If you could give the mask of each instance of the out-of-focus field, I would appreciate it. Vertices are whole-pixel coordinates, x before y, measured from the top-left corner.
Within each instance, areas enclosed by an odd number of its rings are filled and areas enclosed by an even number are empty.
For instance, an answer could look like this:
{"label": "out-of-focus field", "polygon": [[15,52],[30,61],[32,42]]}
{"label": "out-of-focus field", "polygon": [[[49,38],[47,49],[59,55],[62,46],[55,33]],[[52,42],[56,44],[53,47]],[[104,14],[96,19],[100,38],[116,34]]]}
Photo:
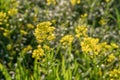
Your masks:
{"label": "out-of-focus field", "polygon": [[120,0],[0,0],[0,80],[120,80],[120,23]]}

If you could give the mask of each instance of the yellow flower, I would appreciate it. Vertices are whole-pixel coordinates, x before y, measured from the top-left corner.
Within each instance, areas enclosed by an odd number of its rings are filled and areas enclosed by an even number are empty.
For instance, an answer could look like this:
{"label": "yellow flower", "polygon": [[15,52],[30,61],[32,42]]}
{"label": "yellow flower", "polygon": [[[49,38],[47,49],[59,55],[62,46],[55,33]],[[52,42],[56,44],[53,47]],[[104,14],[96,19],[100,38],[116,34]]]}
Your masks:
{"label": "yellow flower", "polygon": [[11,8],[8,12],[9,15],[12,16],[16,15],[18,13],[18,9],[14,8],[12,10]]}
{"label": "yellow flower", "polygon": [[50,41],[54,39],[55,39],[55,34],[52,32],[56,29],[52,26],[50,25],[53,23],[49,22],[43,22],[38,24],[36,30],[35,28],[35,33],[34,34],[38,43],[41,43],[46,40]]}
{"label": "yellow flower", "polygon": [[86,18],[88,15],[89,14],[85,13],[81,15],[82,18]]}
{"label": "yellow flower", "polygon": [[20,32],[22,35],[26,35],[28,33],[24,30],[20,30]]}
{"label": "yellow flower", "polygon": [[25,52],[26,52],[30,50],[32,50],[32,46],[29,45],[22,50]]}
{"label": "yellow flower", "polygon": [[65,46],[66,45],[70,46],[73,41],[74,37],[71,35],[67,35],[63,37],[62,38],[60,41],[60,43],[63,43],[61,44]]}
{"label": "yellow flower", "polygon": [[83,24],[82,26],[78,26],[75,30],[76,34],[76,37],[79,37],[77,38],[82,37],[88,37],[87,32],[88,31],[87,26],[86,28]]}
{"label": "yellow flower", "polygon": [[43,48],[47,50],[50,50],[50,47],[47,45],[43,45]]}
{"label": "yellow flower", "polygon": [[36,59],[40,59],[44,54],[44,50],[40,47],[42,46],[38,46],[37,49],[33,50],[32,57]]}
{"label": "yellow flower", "polygon": [[106,21],[103,17],[99,22],[100,25],[104,25],[107,24],[107,19]]}
{"label": "yellow flower", "polygon": [[100,45],[103,52],[108,51],[111,49],[111,46],[106,43],[107,42],[102,42]]}
{"label": "yellow flower", "polygon": [[119,46],[114,43],[111,43],[112,48],[119,48]]}
{"label": "yellow flower", "polygon": [[80,4],[80,0],[70,0],[70,1],[73,6],[77,4]]}
{"label": "yellow flower", "polygon": [[107,1],[107,3],[111,1],[109,0],[105,0],[106,3]]}
{"label": "yellow flower", "polygon": [[56,5],[56,0],[47,0],[47,5],[54,4],[52,5]]}
{"label": "yellow flower", "polygon": [[116,78],[119,78],[120,72],[120,70],[118,69],[113,69],[113,70],[109,72],[109,77],[116,80]]}
{"label": "yellow flower", "polygon": [[0,19],[3,18],[3,20],[6,16],[6,13],[2,12],[0,12]]}
{"label": "yellow flower", "polygon": [[18,7],[19,5],[19,1],[17,0],[10,0],[11,2],[12,7]]}
{"label": "yellow flower", "polygon": [[27,26],[28,28],[33,29],[35,27],[31,24],[27,24]]}
{"label": "yellow flower", "polygon": [[7,50],[11,50],[12,48],[12,44],[9,44],[5,47],[7,47]]}
{"label": "yellow flower", "polygon": [[0,25],[2,25],[5,21],[6,23],[8,18],[6,14],[7,13],[2,12],[0,12]]}
{"label": "yellow flower", "polygon": [[55,34],[52,34],[50,35],[46,38],[50,41],[54,39],[55,39]]}
{"label": "yellow flower", "polygon": [[115,58],[116,57],[112,54],[111,53],[108,57],[107,61],[110,62],[112,62]]}
{"label": "yellow flower", "polygon": [[99,42],[99,39],[92,38],[90,37],[86,37],[88,38],[84,38],[83,42],[82,40],[80,44],[83,52],[88,53],[95,53],[93,54],[98,55],[98,53],[99,53],[101,49],[100,50],[100,46],[98,42]]}
{"label": "yellow flower", "polygon": [[10,33],[10,31],[6,29],[5,28],[3,34],[5,37],[9,37]]}

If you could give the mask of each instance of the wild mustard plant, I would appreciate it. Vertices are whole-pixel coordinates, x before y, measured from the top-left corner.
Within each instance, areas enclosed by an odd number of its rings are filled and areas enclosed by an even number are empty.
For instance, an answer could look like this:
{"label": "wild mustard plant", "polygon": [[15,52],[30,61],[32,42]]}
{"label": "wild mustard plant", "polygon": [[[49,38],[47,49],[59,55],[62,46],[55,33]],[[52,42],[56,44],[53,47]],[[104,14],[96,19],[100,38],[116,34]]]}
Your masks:
{"label": "wild mustard plant", "polygon": [[76,26],[75,33],[76,31],[76,35],[75,35],[77,38],[82,37],[87,37],[88,35],[87,34],[88,30],[86,26],[82,25],[77,27]]}
{"label": "wild mustard plant", "polygon": [[[47,22],[43,22],[38,24],[36,30],[35,28],[35,33],[34,34],[37,41],[39,45],[38,44],[38,48],[33,50],[32,57],[36,59],[40,59],[44,54],[47,49],[49,52],[50,48],[48,45],[45,45],[49,43],[49,41],[51,41],[55,39],[55,34],[53,33],[55,29],[53,26],[51,26],[52,23],[48,21]],[[45,44],[43,46],[39,46],[43,43]]]}
{"label": "wild mustard plant", "polygon": [[11,50],[12,48],[12,44],[9,44],[6,46],[7,50]]}
{"label": "wild mustard plant", "polygon": [[50,51],[51,48],[47,45],[45,44],[44,43],[43,47],[45,50]]}
{"label": "wild mustard plant", "polygon": [[17,14],[18,12],[19,11],[15,8],[11,8],[13,9],[9,9],[8,14],[9,16],[13,16]]}
{"label": "wild mustard plant", "polygon": [[38,24],[36,30],[35,28],[35,33],[34,34],[38,43],[41,43],[45,41],[50,41],[54,39],[55,39],[55,34],[52,32],[56,29],[52,26],[50,25],[53,23],[49,22],[43,22]]}
{"label": "wild mustard plant", "polygon": [[[0,3],[1,4],[0,9],[0,67],[0,79],[2,80],[6,79],[7,80],[15,79],[16,80],[39,80],[37,79],[44,80],[119,80],[120,57],[119,44],[120,40],[119,39],[120,34],[118,29],[119,25],[120,18],[119,13],[119,1],[111,0],[82,0],[84,1],[78,0],[1,0]],[[115,7],[117,9],[115,14],[114,11]],[[52,25],[56,25],[55,29]],[[36,62],[36,60],[40,60],[40,62]],[[87,25],[81,25],[81,23],[85,24]],[[66,49],[62,49],[63,46]],[[117,25],[118,27],[113,27]],[[73,26],[78,25],[80,26]],[[86,28],[89,27],[89,29]],[[36,25],[38,26],[33,26]],[[56,32],[55,30],[56,27]],[[115,43],[112,42],[117,42]],[[36,58],[34,59],[31,58]]]}
{"label": "wild mustard plant", "polygon": [[120,79],[119,74],[120,76],[120,70],[118,69],[114,69],[110,71],[109,70],[109,74],[110,80],[119,80]]}
{"label": "wild mustard plant", "polygon": [[106,20],[103,18],[101,18],[99,22],[100,25],[106,25],[107,24],[107,20]]}
{"label": "wild mustard plant", "polygon": [[70,0],[70,1],[73,6],[77,4],[80,4],[80,0]]}
{"label": "wild mustard plant", "polygon": [[1,25],[7,22],[8,18],[7,14],[6,13],[1,11],[0,14],[0,25]]}
{"label": "wild mustard plant", "polygon": [[3,36],[9,38],[10,36],[11,31],[7,29],[4,29],[3,35],[5,35]]}
{"label": "wild mustard plant", "polygon": [[47,0],[47,5],[54,4],[52,5],[56,5],[56,0]]}
{"label": "wild mustard plant", "polygon": [[30,51],[31,49],[32,51],[32,47],[33,46],[30,45],[26,46],[23,50],[24,53],[26,53]]}
{"label": "wild mustard plant", "polygon": [[115,58],[114,54],[109,54],[111,55],[108,55],[107,61],[110,62],[111,62],[115,60]]}
{"label": "wild mustard plant", "polygon": [[105,0],[106,3],[107,1],[107,3],[111,1],[112,0]]}
{"label": "wild mustard plant", "polygon": [[110,43],[111,47],[114,49],[119,48],[119,46],[118,45],[114,43]]}
{"label": "wild mustard plant", "polygon": [[40,58],[44,56],[44,51],[40,45],[39,46],[38,44],[37,49],[33,50],[32,57],[36,59],[37,60],[42,59]]}
{"label": "wild mustard plant", "polygon": [[85,13],[81,15],[81,18],[85,18],[89,15],[86,13]]}
{"label": "wild mustard plant", "polygon": [[64,46],[70,46],[72,43],[74,39],[75,38],[71,35],[66,35],[61,38],[60,43]]}
{"label": "wild mustard plant", "polygon": [[81,40],[81,44],[80,42],[82,49],[82,51],[86,53],[91,53],[97,55],[99,54],[100,50],[99,39],[92,38],[90,37],[86,37],[88,38],[84,38],[82,42]]}
{"label": "wild mustard plant", "polygon": [[27,26],[29,29],[33,29],[34,27],[34,25],[33,25],[29,23],[28,22]]}

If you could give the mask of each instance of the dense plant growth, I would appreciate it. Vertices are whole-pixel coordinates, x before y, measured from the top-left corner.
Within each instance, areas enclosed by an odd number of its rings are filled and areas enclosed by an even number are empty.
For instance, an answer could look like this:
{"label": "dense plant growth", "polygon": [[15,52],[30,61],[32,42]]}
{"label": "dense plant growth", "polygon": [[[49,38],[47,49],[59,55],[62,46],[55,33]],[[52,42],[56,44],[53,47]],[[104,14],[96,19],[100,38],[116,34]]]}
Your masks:
{"label": "dense plant growth", "polygon": [[0,0],[0,80],[120,80],[120,22],[120,10],[119,12],[120,4],[119,6],[120,0]]}

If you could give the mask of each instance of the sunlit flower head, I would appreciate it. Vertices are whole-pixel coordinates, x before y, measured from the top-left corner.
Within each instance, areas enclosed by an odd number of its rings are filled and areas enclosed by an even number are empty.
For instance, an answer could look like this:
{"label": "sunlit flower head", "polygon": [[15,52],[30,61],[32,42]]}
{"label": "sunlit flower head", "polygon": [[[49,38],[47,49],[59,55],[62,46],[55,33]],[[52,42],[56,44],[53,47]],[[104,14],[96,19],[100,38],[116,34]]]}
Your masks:
{"label": "sunlit flower head", "polygon": [[51,26],[52,23],[48,21],[49,22],[43,22],[38,24],[36,30],[35,28],[35,33],[34,34],[38,43],[42,43],[44,41],[50,41],[54,39],[55,39],[55,34],[53,33],[55,29],[53,26]]}
{"label": "sunlit flower head", "polygon": [[38,45],[37,49],[33,50],[32,57],[32,58],[39,59],[43,56],[44,56],[44,50],[40,47],[42,46]]}
{"label": "sunlit flower head", "polygon": [[80,0],[70,0],[70,1],[73,6],[77,4],[80,4]]}
{"label": "sunlit flower head", "polygon": [[87,33],[88,31],[87,27],[83,25],[81,26],[76,27],[75,31],[76,33],[76,37],[80,38],[81,37],[88,37]]}
{"label": "sunlit flower head", "polygon": [[70,46],[68,45],[71,45],[72,41],[73,43],[74,37],[71,35],[65,35],[65,37],[64,35],[60,41],[61,44],[62,42],[62,45],[66,46],[64,45],[66,45]]}

